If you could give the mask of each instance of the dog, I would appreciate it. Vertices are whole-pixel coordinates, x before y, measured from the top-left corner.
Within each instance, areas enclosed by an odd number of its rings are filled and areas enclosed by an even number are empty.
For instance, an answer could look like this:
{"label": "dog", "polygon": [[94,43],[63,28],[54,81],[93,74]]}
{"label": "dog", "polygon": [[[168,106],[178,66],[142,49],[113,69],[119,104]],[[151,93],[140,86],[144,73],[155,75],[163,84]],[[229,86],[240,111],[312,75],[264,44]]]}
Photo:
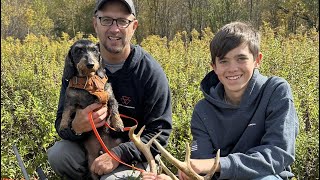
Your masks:
{"label": "dog", "polygon": [[[102,60],[97,46],[90,40],[83,39],[77,41],[71,46],[65,59],[65,63],[63,73],[63,78],[70,82],[66,90],[65,98],[64,109],[60,126],[60,130],[64,129],[69,127],[78,108],[83,109],[92,103],[99,102],[108,108],[108,113],[107,122],[117,131],[123,131],[124,126],[118,111],[118,103],[114,96],[112,89],[111,84],[107,82],[107,78],[105,70],[102,66]],[[102,148],[95,136],[92,130],[87,138],[83,141],[84,146],[87,152],[88,163],[89,169],[96,158],[100,155]],[[97,129],[106,146],[110,149],[122,143],[120,139],[109,136],[109,129],[104,126]],[[94,179],[98,179],[98,175],[92,172],[90,176]]]}

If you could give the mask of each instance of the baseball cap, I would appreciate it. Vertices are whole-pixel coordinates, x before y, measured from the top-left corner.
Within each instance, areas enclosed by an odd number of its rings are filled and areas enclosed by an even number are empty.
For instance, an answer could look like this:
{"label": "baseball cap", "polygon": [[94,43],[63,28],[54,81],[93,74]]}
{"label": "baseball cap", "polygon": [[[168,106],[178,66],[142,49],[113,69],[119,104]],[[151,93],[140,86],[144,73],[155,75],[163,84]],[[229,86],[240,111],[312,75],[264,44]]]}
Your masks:
{"label": "baseball cap", "polygon": [[[134,4],[132,0],[118,0],[124,3],[127,7],[130,13],[134,15],[136,15]],[[95,14],[96,12],[97,11],[102,8],[105,3],[109,1],[107,0],[96,0],[96,5],[94,11]]]}

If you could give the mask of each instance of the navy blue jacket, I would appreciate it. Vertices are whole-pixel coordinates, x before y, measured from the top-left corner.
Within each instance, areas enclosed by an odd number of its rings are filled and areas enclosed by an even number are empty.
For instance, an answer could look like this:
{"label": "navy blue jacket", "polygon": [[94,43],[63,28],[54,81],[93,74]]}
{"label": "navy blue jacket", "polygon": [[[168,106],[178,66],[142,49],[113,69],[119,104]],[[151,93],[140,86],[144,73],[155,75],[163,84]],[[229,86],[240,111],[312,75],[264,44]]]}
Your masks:
{"label": "navy blue jacket", "polygon": [[[119,113],[129,116],[138,120],[138,127],[135,133],[139,131],[144,124],[146,127],[141,137],[142,141],[146,143],[151,138],[160,131],[162,131],[161,135],[156,139],[164,146],[167,145],[169,136],[172,130],[172,112],[170,91],[168,81],[164,72],[158,62],[138,45],[131,45],[131,52],[121,69],[112,74],[106,69],[108,80],[111,83],[115,97],[119,104]],[[141,161],[145,161],[144,157],[137,149],[133,143],[129,141],[128,132],[118,133],[113,132],[113,135],[122,137],[126,142],[112,149],[124,162],[129,163],[134,160]],[[64,130],[59,131],[60,124],[64,105],[65,93],[68,83],[66,80],[62,80],[62,84],[55,125],[56,130],[61,138],[73,141],[80,141],[86,137],[87,133],[83,133],[81,136],[77,136],[71,131],[70,127]],[[124,118],[122,118],[126,127],[134,125],[134,121]],[[156,148],[152,148],[153,155],[159,153]]]}

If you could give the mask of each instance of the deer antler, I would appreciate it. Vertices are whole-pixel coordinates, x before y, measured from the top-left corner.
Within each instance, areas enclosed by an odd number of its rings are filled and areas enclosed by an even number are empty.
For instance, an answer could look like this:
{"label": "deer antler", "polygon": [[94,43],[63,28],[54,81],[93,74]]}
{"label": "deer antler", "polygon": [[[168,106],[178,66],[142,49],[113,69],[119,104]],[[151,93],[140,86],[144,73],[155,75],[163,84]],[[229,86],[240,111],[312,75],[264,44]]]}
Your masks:
{"label": "deer antler", "polygon": [[165,172],[165,173],[171,177],[171,179],[175,180],[179,180],[166,166],[162,161],[160,157],[161,156],[156,156],[157,160],[159,163],[161,167]]}
{"label": "deer antler", "polygon": [[151,139],[150,139],[148,143],[146,144],[141,141],[140,137],[142,133],[145,128],[145,126],[143,126],[140,130],[137,135],[134,134],[134,130],[138,127],[137,126],[136,124],[135,126],[131,127],[129,131],[129,136],[132,141],[133,141],[136,146],[144,155],[147,160],[149,165],[150,165],[150,171],[154,173],[157,173],[157,166],[154,157],[153,157],[151,152],[150,149],[152,142],[162,133],[160,132]]}
{"label": "deer antler", "polygon": [[158,141],[154,139],[153,143],[156,145],[158,149],[165,158],[176,167],[182,171],[188,176],[192,179],[197,180],[207,180],[211,179],[211,178],[215,172],[217,170],[220,158],[220,150],[218,150],[216,157],[215,162],[209,173],[205,176],[204,177],[197,174],[192,168],[190,162],[190,148],[188,143],[186,143],[186,149],[185,162],[182,162],[177,159],[171,155],[168,151],[163,148]]}
{"label": "deer antler", "polygon": [[[190,162],[190,148],[188,143],[186,143],[186,150],[185,161],[183,162],[180,161],[171,155],[168,151],[164,149],[161,145],[156,139],[161,133],[161,131],[157,134],[152,138],[151,138],[147,144],[145,144],[141,141],[140,137],[142,133],[145,128],[145,126],[143,126],[140,130],[137,135],[134,134],[134,130],[138,127],[136,125],[131,128],[130,127],[129,136],[130,138],[141,152],[142,152],[147,160],[149,165],[150,165],[150,171],[154,173],[157,173],[157,166],[155,162],[155,160],[150,151],[151,145],[153,143],[156,145],[158,149],[165,158],[172,164],[177,168],[184,172],[186,175],[195,180],[210,180],[213,175],[216,171],[218,167],[220,159],[220,150],[218,150],[216,157],[215,162],[209,173],[205,176],[204,177],[197,174],[192,168]],[[164,164],[161,160],[160,157],[158,160],[161,166],[164,170],[172,179],[176,180],[178,179]]]}
{"label": "deer antler", "polygon": [[220,149],[217,150],[219,151],[217,151],[214,165],[212,167],[209,172],[204,178],[206,180],[212,179],[211,178],[214,174],[218,168],[220,161]]}

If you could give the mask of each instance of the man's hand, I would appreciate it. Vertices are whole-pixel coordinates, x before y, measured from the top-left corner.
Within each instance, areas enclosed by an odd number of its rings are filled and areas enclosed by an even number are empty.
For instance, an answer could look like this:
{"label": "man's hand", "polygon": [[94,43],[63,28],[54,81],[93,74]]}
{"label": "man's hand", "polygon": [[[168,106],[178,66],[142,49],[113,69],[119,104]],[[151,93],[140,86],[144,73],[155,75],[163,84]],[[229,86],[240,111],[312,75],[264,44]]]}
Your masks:
{"label": "man's hand", "polygon": [[95,126],[98,128],[104,125],[105,125],[106,121],[107,113],[108,110],[107,107],[102,106],[102,104],[94,103],[84,108],[86,109],[81,109],[77,110],[74,120],[72,122],[72,126],[73,130],[77,133],[81,133],[91,131],[92,129],[90,122],[89,124],[88,113],[91,112],[92,112],[92,116]]}
{"label": "man's hand", "polygon": [[101,175],[110,173],[111,172],[119,166],[119,162],[115,160],[111,157],[110,158],[109,154],[105,153],[96,158],[92,164],[90,170],[95,173],[101,176]]}

